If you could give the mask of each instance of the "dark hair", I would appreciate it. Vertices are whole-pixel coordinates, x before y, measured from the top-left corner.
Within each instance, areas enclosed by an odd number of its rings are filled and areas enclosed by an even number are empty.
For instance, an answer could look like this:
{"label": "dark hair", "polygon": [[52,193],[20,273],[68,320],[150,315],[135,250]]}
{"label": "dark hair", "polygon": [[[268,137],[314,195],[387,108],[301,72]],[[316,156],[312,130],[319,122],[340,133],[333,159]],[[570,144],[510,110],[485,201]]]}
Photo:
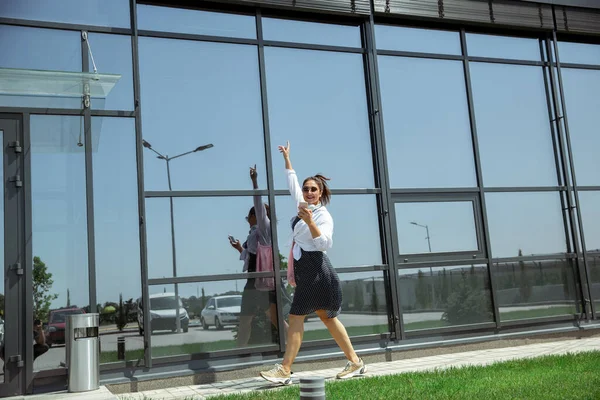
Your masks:
{"label": "dark hair", "polygon": [[[267,217],[270,218],[270,208],[268,204],[266,203],[264,203],[264,205],[266,212]],[[248,217],[256,215],[255,208],[256,207],[253,207],[249,210]]]}
{"label": "dark hair", "polygon": [[316,174],[316,175],[308,177],[303,181],[303,187],[309,180],[315,181],[321,192],[321,204],[326,205],[330,202],[331,196],[331,191],[329,188],[327,183],[330,179],[321,174]]}

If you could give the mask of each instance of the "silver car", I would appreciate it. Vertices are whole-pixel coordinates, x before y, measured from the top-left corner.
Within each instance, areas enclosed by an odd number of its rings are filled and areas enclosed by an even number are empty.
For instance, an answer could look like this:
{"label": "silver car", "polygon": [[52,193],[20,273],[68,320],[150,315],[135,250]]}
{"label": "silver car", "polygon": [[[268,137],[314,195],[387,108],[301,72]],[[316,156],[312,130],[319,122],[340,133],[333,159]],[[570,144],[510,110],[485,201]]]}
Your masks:
{"label": "silver car", "polygon": [[229,295],[227,296],[217,296],[210,299],[201,313],[201,322],[204,329],[207,330],[212,324],[219,330],[223,329],[225,325],[238,325],[241,308],[242,295]]}

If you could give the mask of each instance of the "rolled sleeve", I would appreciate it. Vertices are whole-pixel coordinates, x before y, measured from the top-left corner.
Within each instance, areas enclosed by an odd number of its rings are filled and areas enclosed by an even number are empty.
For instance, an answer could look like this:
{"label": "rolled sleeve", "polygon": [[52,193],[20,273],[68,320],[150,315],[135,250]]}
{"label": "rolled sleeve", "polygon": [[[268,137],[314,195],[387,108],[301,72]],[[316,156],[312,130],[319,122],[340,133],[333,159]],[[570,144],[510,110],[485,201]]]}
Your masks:
{"label": "rolled sleeve", "polygon": [[321,235],[313,239],[313,243],[318,251],[327,251],[332,247],[333,243],[332,239],[333,235],[333,219],[329,219],[324,222],[318,225]]}

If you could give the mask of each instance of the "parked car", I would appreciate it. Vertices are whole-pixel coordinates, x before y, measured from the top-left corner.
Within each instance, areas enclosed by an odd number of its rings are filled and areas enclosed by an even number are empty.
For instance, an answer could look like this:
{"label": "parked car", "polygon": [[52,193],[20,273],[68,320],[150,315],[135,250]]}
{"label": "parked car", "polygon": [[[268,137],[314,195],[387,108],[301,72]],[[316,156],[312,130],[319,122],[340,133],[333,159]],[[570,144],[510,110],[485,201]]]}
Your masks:
{"label": "parked car", "polygon": [[[176,299],[175,293],[159,293],[150,295],[150,320],[151,332],[162,330],[167,330],[176,331],[177,311],[179,309],[180,326],[183,332],[188,332],[189,326],[189,316],[187,311],[183,306],[181,299]],[[139,334],[143,335],[144,331],[143,308],[144,306],[140,297],[137,301],[137,317]]]}
{"label": "parked car", "polygon": [[49,311],[48,323],[44,324],[45,328],[46,344],[51,347],[54,344],[65,344],[65,329],[67,316],[75,314],[84,314],[85,311],[75,306],[72,306]]}
{"label": "parked car", "polygon": [[226,325],[239,325],[239,317],[241,310],[242,295],[229,295],[227,296],[217,296],[210,299],[201,313],[201,322],[204,330],[208,330],[211,325],[213,325],[219,330],[223,329]]}

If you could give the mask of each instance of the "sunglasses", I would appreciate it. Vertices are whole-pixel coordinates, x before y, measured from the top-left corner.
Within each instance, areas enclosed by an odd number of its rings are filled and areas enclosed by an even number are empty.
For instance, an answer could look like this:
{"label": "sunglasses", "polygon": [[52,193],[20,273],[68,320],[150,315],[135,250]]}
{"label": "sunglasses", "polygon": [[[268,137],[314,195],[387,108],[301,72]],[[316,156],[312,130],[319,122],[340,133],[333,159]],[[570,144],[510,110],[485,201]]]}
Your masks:
{"label": "sunglasses", "polygon": [[318,190],[318,188],[316,187],[306,187],[306,186],[302,188],[303,192],[317,192]]}

